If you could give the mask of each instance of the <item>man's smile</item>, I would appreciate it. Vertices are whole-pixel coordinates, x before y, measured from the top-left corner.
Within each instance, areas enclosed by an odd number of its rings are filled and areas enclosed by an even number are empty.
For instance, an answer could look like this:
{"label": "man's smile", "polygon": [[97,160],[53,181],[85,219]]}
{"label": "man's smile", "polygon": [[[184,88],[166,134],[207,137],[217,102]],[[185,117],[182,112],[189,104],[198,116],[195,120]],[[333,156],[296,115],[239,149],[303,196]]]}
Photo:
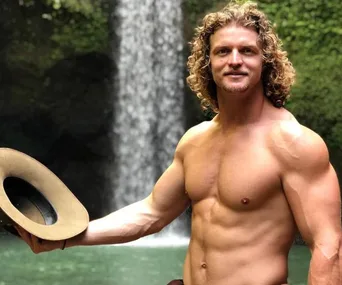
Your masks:
{"label": "man's smile", "polygon": [[231,72],[226,72],[225,71],[224,76],[236,77],[236,78],[244,76],[247,76],[248,74],[247,72],[237,71],[229,71]]}

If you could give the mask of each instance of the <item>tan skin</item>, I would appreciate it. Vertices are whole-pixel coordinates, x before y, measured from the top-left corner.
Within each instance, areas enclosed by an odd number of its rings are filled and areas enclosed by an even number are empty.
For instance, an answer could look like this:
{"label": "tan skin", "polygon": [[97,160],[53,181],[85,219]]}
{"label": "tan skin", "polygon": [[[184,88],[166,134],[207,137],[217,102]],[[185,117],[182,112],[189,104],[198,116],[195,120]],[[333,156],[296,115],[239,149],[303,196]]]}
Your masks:
{"label": "tan skin", "polygon": [[[163,174],[148,197],[91,223],[84,233],[67,241],[67,246],[107,244],[128,242],[159,231],[177,217],[191,204],[193,210],[190,242],[184,265],[184,285],[278,285],[287,283],[287,258],[297,227],[308,244],[312,253],[308,281],[310,285],[341,285],[339,255],[341,235],[340,216],[340,192],[335,172],[330,164],[326,146],[318,135],[299,124],[285,108],[275,108],[264,95],[261,82],[262,58],[256,31],[231,24],[216,31],[210,40],[210,57],[212,73],[216,83],[220,112],[212,121],[203,123],[190,129],[178,144],[172,164]],[[20,234],[35,253],[61,248],[62,242],[41,241],[19,228]]]}

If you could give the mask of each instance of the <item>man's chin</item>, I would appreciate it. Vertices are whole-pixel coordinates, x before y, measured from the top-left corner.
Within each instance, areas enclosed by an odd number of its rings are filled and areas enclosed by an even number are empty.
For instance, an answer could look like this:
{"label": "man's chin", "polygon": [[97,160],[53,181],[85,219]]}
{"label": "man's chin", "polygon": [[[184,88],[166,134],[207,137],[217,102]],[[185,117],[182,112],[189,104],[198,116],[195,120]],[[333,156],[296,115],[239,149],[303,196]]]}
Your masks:
{"label": "man's chin", "polygon": [[242,86],[224,86],[224,88],[223,88],[226,92],[231,93],[242,93],[246,91],[247,91],[249,86],[248,85],[244,85]]}

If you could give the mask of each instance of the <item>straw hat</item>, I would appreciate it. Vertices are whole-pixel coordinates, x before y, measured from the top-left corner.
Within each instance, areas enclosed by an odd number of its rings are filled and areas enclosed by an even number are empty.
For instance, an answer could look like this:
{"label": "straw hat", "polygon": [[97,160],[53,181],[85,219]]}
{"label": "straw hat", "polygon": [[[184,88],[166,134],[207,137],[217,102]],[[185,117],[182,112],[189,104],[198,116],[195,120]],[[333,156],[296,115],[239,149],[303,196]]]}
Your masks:
{"label": "straw hat", "polygon": [[41,239],[50,240],[64,240],[79,234],[87,228],[89,221],[88,212],[62,181],[52,172],[42,164],[33,158],[21,152],[7,148],[0,148],[0,226],[15,234],[16,230],[12,226],[14,223],[19,225],[27,231]]}

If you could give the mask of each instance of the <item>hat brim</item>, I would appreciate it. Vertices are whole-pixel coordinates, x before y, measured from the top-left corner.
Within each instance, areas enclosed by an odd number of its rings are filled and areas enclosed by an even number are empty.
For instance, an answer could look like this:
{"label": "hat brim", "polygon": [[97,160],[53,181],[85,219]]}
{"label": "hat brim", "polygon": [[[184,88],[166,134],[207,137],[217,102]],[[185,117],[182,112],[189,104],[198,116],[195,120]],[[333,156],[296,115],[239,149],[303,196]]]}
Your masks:
{"label": "hat brim", "polygon": [[[14,223],[19,225],[30,233],[40,238],[47,240],[62,240],[70,238],[79,234],[85,230],[89,223],[89,216],[87,211],[81,203],[60,179],[51,171],[45,166],[33,158],[21,152],[7,148],[0,148],[0,185],[0,208]],[[4,187],[4,180],[9,177],[20,178],[36,189],[52,208],[50,212],[54,212],[56,217],[50,224],[42,223],[38,223],[27,216],[14,205]]]}

